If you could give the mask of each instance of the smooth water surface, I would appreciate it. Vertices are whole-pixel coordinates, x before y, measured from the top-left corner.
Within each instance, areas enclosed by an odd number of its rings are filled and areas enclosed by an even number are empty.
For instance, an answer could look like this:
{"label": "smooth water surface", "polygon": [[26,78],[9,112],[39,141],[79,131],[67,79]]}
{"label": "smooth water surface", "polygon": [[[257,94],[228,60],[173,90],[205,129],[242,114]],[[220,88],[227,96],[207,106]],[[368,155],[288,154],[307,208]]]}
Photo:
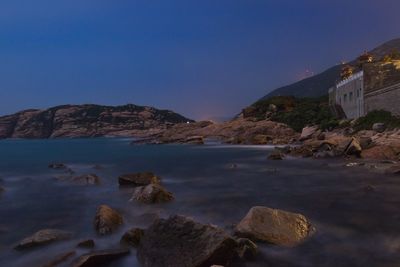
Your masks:
{"label": "smooth water surface", "polygon": [[[316,227],[317,233],[301,246],[289,249],[260,244],[261,254],[257,260],[247,264],[252,266],[400,266],[400,178],[367,173],[365,169],[344,167],[343,162],[299,159],[286,159],[282,161],[271,161],[266,158],[272,148],[255,146],[251,147],[211,145],[199,146],[174,145],[156,146],[131,146],[128,139],[101,139],[42,140],[0,140],[0,185],[6,189],[0,196],[0,266],[39,266],[61,253],[75,249],[77,242],[89,238],[95,239],[97,249],[118,247],[119,240],[124,231],[134,226],[146,227],[155,216],[166,217],[172,214],[188,215],[201,222],[215,224],[228,230],[242,218],[252,206],[261,205],[301,213],[308,217]],[[152,171],[161,176],[163,185],[175,195],[176,201],[161,205],[144,205],[129,201],[132,189],[119,189],[117,177],[121,174],[141,171]],[[19,240],[43,228],[56,228],[74,232],[74,239],[27,251],[15,251],[11,249]],[[106,204],[120,211],[125,219],[125,224],[117,233],[104,237],[97,236],[93,228],[93,223],[96,207],[101,204]],[[48,163],[63,162],[78,174],[94,173],[102,178],[101,186],[81,186],[57,179],[64,171],[48,169]],[[133,249],[131,255],[109,266],[139,266]],[[368,185],[374,186],[374,190],[365,190]],[[78,255],[88,251],[77,249]]]}

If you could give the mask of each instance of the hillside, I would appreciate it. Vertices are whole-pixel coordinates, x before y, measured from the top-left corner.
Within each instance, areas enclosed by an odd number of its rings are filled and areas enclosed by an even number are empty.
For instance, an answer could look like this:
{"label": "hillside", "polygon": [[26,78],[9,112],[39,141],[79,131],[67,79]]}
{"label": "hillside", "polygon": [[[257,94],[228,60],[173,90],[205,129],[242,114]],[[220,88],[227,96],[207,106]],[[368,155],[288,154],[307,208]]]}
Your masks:
{"label": "hillside", "polygon": [[183,123],[191,120],[171,111],[165,110],[160,110],[150,107],[146,107],[129,104],[122,106],[80,105],[66,105],[54,107],[44,110],[36,110],[34,109],[22,111],[12,115],[0,117],[0,138],[48,138],[71,137],[123,136],[137,136],[150,131],[158,131],[177,123]]}
{"label": "hillside", "polygon": [[[332,67],[321,73],[314,76],[289,85],[276,89],[271,92],[265,96],[260,99],[266,99],[272,96],[284,96],[307,97],[317,97],[325,95],[330,87],[334,85],[336,81],[339,77],[341,66],[337,65]],[[376,58],[380,58],[394,50],[400,51],[400,38],[398,38],[385,43],[374,49],[369,52],[371,54]],[[354,59],[351,63],[356,61]]]}

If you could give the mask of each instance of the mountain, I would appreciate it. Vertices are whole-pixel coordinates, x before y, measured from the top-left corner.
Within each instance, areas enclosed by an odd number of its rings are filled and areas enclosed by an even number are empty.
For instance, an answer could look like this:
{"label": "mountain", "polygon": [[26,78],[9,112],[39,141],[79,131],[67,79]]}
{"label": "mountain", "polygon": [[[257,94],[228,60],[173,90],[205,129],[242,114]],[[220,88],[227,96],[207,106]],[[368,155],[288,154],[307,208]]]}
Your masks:
{"label": "mountain", "polygon": [[10,115],[0,117],[0,138],[48,138],[71,137],[87,137],[110,136],[139,136],[145,133],[160,131],[172,125],[179,123],[193,122],[193,121],[169,110],[159,110],[152,107],[138,106],[131,104],[120,106],[111,106],[89,105],[66,105],[53,107],[45,110],[32,109],[23,111]]}
{"label": "mountain", "polygon": [[[340,76],[341,65],[337,65],[328,69],[321,73],[300,81],[274,90],[265,96],[260,99],[266,99],[273,96],[284,96],[307,97],[317,97],[321,96],[326,95],[329,88],[333,86]],[[398,38],[385,43],[374,49],[369,52],[371,54],[376,58],[380,58],[390,53],[394,50],[400,51],[400,38]],[[349,63],[356,63],[356,60]]]}

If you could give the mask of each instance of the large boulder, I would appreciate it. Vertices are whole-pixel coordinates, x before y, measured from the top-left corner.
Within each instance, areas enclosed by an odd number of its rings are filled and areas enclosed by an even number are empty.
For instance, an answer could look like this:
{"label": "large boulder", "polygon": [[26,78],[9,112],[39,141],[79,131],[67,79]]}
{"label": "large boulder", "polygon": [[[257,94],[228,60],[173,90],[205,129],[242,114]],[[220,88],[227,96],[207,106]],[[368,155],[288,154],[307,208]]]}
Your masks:
{"label": "large boulder", "polygon": [[150,172],[142,172],[138,173],[135,173],[122,175],[118,178],[119,182],[120,185],[141,186],[145,186],[151,184],[158,184],[160,183],[160,179],[154,173]]}
{"label": "large boulder", "polygon": [[142,203],[147,204],[151,204],[168,202],[174,199],[173,194],[162,187],[161,185],[157,184],[148,184],[150,185],[135,188],[131,200],[135,200]]}
{"label": "large boulder", "polygon": [[71,232],[64,231],[56,229],[43,229],[26,238],[20,241],[14,248],[18,250],[21,250],[34,247],[46,245],[53,242],[64,240],[71,238],[72,234]]}
{"label": "large boulder", "polygon": [[83,255],[78,258],[72,263],[71,267],[96,267],[101,266],[108,263],[125,256],[129,254],[130,253],[129,249],[111,249],[109,250],[104,250],[96,251],[86,254]]}
{"label": "large boulder", "polygon": [[318,131],[318,127],[316,126],[307,126],[302,129],[302,132],[299,140],[302,141],[312,138],[313,135]]}
{"label": "large boulder", "polygon": [[167,219],[160,219],[154,222],[144,233],[137,251],[137,256],[140,263],[145,267],[162,267],[166,266],[183,267],[208,267],[215,264],[218,265],[228,266],[237,254],[236,250],[238,246],[237,242],[223,230],[214,226],[201,224],[196,222],[189,218],[181,216],[174,216]]}
{"label": "large boulder", "polygon": [[250,209],[248,213],[236,227],[235,232],[238,236],[248,238],[254,241],[261,241],[281,246],[292,247],[297,245],[304,241],[313,231],[311,224],[303,215],[265,207],[257,206]]}
{"label": "large boulder", "polygon": [[101,235],[109,234],[116,230],[119,226],[123,224],[123,217],[116,211],[110,207],[106,205],[102,205],[98,207],[95,218],[94,222],[95,228],[100,235]]}
{"label": "large boulder", "polygon": [[97,175],[93,174],[85,174],[83,175],[82,175],[74,177],[71,179],[73,183],[80,185],[99,185],[100,183],[100,179]]}

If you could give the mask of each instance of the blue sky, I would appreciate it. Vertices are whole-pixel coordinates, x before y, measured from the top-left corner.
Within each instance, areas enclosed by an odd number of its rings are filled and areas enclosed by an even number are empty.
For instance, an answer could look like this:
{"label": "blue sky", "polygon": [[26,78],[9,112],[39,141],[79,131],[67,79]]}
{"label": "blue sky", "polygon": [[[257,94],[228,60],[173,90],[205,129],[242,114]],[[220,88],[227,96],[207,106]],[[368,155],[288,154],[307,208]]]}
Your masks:
{"label": "blue sky", "polygon": [[70,1],[30,0],[1,0],[0,5],[0,114],[6,114],[29,108],[44,108],[61,104],[97,103],[114,105],[132,103],[170,109],[196,119],[233,115],[241,109],[274,88],[294,82],[305,76],[307,70],[319,72],[343,60],[350,60],[363,51],[400,36],[400,1],[396,0],[323,0],[236,0],[169,1],[163,0],[142,1],[128,0],[110,1],[100,0]]}

